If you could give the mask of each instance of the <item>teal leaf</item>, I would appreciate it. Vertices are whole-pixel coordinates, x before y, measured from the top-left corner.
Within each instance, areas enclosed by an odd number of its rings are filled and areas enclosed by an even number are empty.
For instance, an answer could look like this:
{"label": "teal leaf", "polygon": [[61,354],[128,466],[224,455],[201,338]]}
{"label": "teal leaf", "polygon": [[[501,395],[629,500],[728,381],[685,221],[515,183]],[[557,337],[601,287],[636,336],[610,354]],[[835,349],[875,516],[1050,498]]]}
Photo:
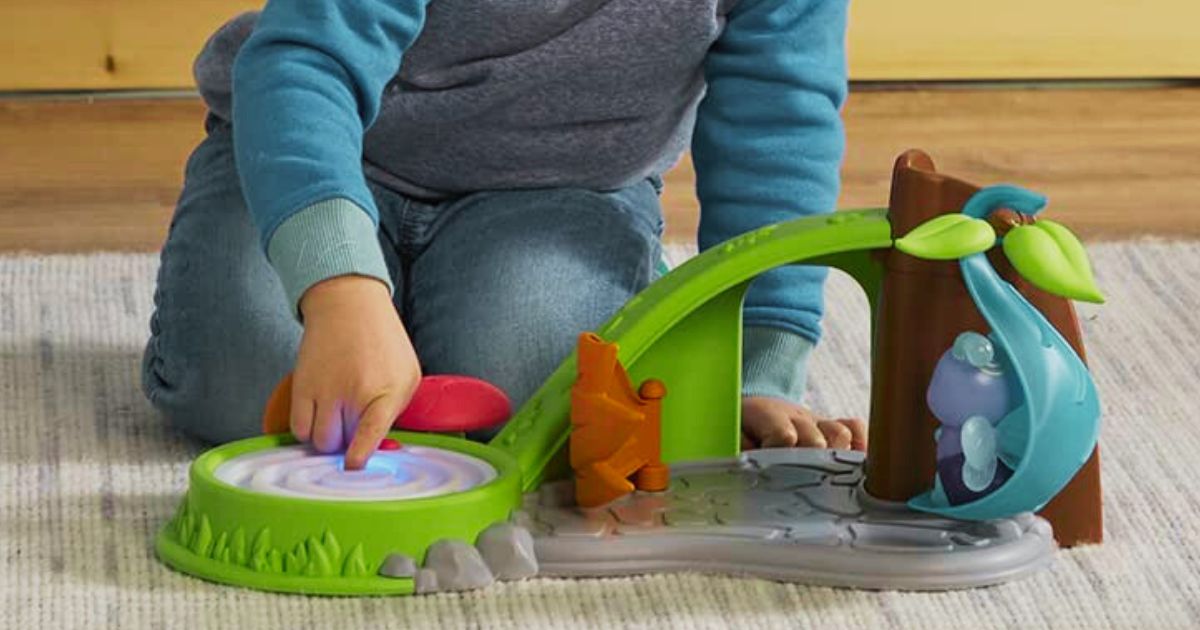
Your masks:
{"label": "teal leaf", "polygon": [[905,253],[915,257],[930,260],[954,260],[988,250],[995,244],[996,236],[993,227],[984,220],[970,217],[963,214],[949,214],[936,217],[918,226],[903,237],[895,241],[896,248]]}
{"label": "teal leaf", "polygon": [[1048,292],[1072,299],[1103,304],[1104,298],[1096,285],[1088,258],[1080,241],[1065,227],[1052,221],[1043,219],[1035,223],[1014,228],[1004,238],[1003,247],[1005,254],[1016,270],[1034,285]]}

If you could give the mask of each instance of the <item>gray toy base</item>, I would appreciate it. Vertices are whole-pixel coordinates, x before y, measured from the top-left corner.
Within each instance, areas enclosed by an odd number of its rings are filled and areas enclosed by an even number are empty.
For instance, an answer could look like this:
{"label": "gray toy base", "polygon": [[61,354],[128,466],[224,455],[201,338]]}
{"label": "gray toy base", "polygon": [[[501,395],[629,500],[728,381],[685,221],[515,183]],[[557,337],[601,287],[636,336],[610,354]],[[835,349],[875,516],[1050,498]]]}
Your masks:
{"label": "gray toy base", "polygon": [[571,482],[552,483],[527,496],[524,508],[513,519],[533,534],[539,575],[571,577],[627,575],[670,571],[745,574],[783,581],[873,589],[936,590],[977,587],[1017,579],[1043,567],[1053,559],[1056,547],[1049,523],[1030,514],[988,522],[960,522],[915,512],[902,505],[874,501],[861,490],[863,454],[819,449],[770,449],[746,452],[739,458],[673,465],[671,487],[663,493],[637,493],[600,509],[582,510],[573,506]]}

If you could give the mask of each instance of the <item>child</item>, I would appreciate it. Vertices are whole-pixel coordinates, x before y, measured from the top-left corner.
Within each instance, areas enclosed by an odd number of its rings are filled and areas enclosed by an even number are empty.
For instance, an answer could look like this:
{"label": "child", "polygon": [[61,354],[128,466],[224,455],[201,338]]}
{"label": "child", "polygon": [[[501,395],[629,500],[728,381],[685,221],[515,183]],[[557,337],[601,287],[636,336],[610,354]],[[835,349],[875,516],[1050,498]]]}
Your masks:
{"label": "child", "polygon": [[[844,49],[846,2],[833,0],[271,0],[261,14],[242,15],[214,34],[196,63],[197,81],[208,106],[207,138],[189,159],[184,187],[163,253],[144,371],[145,393],[170,420],[193,435],[217,443],[257,433],[262,406],[278,379],[294,368],[292,433],[325,452],[347,447],[347,467],[362,467],[410,396],[422,372],[474,375],[503,387],[518,406],[572,349],[578,333],[595,328],[655,278],[663,227],[659,178],[692,142],[702,213],[699,241],[702,249],[766,224],[833,209],[844,142],[838,111],[846,92]],[[789,266],[759,278],[745,303],[744,430],[748,445],[865,447],[862,422],[821,420],[800,406],[808,355],[819,334],[823,271]]]}

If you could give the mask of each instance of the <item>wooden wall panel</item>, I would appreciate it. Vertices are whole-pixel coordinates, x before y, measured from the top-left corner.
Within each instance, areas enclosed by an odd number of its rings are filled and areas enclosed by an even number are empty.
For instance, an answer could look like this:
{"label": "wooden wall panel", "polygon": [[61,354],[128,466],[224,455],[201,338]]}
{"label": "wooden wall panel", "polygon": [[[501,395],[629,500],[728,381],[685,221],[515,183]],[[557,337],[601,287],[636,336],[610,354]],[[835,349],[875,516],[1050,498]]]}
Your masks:
{"label": "wooden wall panel", "polygon": [[1060,79],[1065,78],[1179,78],[1200,76],[1200,39],[1195,28],[1200,22],[1200,2],[1193,0],[852,0],[851,5],[850,61],[854,80]]}
{"label": "wooden wall panel", "polygon": [[[1012,0],[997,2],[951,0],[854,0],[851,4],[850,56],[852,77],[857,80],[915,80],[1200,77],[1200,37],[1195,36],[1195,25],[1200,23],[1200,2],[1189,0]],[[0,91],[40,90],[183,89],[192,87],[190,65],[200,45],[219,24],[238,12],[260,6],[261,0],[2,0],[0,12]]]}
{"label": "wooden wall panel", "polygon": [[192,88],[191,63],[204,41],[224,21],[242,11],[259,6],[261,2],[242,0],[2,0],[0,8],[0,91],[53,90],[182,89]]}
{"label": "wooden wall panel", "polygon": [[[1127,238],[1143,234],[1193,238],[1200,236],[1200,165],[1196,157],[1200,140],[1200,89],[1157,90],[853,92],[846,110],[848,149],[839,208],[886,205],[892,161],[906,148],[926,148],[944,170],[978,184],[1018,183],[1050,195],[1052,216],[1086,237]],[[152,250],[161,243],[179,190],[184,160],[203,135],[204,108],[197,98],[188,99],[68,101],[0,100],[0,249],[41,251]],[[687,159],[669,173],[663,201],[670,240],[694,240],[698,217],[691,166]]]}

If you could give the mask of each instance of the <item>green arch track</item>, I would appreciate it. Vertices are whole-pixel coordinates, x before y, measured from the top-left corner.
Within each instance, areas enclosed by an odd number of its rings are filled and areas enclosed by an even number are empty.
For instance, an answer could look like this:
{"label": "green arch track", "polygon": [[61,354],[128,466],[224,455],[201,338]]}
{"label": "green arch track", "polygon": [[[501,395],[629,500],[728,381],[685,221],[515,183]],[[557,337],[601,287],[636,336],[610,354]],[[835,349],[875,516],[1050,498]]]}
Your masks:
{"label": "green arch track", "polygon": [[[893,240],[885,209],[840,212],[765,227],[709,249],[660,279],[629,302],[596,332],[602,339],[619,345],[619,357],[636,383],[650,377],[662,380],[669,387],[662,414],[663,459],[668,462],[733,456],[739,451],[742,301],[751,282],[763,272],[788,264],[824,265],[848,272],[864,289],[874,312],[883,270],[871,251],[892,247]],[[490,444],[512,455],[521,469],[523,490],[532,491],[545,479],[566,474],[565,451],[570,429],[570,393],[577,374],[574,354],[565,360]]]}

